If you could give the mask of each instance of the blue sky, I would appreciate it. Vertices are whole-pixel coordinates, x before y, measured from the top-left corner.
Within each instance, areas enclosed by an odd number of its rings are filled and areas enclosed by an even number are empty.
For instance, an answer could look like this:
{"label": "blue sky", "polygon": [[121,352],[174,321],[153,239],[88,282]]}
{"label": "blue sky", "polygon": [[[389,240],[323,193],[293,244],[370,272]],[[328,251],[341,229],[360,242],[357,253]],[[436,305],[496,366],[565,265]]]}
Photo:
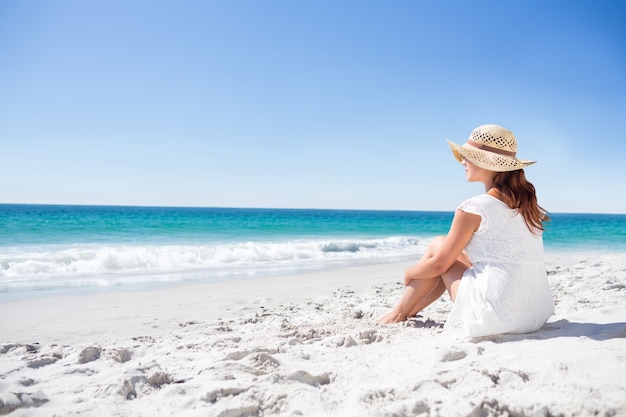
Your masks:
{"label": "blue sky", "polygon": [[512,130],[518,137],[520,157],[540,161],[525,171],[545,208],[553,212],[626,213],[626,3],[608,0],[500,1],[399,0],[387,1],[245,1],[142,1],[3,0],[0,11],[0,203],[87,204],[429,210],[453,210],[460,201],[483,191],[480,184],[466,183],[462,167],[453,159],[444,139],[464,142],[474,126],[494,122]]}

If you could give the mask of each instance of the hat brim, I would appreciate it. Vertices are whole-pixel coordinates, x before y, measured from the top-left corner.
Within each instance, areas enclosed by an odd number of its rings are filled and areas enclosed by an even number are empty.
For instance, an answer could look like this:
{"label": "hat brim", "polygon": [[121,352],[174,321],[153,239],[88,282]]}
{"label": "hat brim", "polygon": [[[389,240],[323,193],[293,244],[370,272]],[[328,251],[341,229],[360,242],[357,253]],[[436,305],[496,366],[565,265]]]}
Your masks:
{"label": "hat brim", "polygon": [[497,172],[504,172],[522,169],[535,163],[535,161],[519,159],[513,156],[503,155],[485,150],[476,148],[468,144],[460,145],[446,139],[451,150],[457,161],[462,162],[464,158],[481,168]]}

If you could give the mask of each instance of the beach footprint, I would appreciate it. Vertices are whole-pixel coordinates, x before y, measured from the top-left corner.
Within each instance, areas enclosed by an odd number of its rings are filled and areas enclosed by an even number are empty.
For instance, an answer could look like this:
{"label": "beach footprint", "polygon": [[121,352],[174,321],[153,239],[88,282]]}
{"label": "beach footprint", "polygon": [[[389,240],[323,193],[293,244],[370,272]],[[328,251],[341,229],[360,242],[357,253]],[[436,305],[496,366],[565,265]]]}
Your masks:
{"label": "beach footprint", "polygon": [[230,362],[226,364],[226,369],[235,369],[254,376],[259,376],[268,374],[276,371],[281,366],[279,361],[271,354],[266,351],[261,350],[259,351],[239,351],[230,353],[225,360]]}
{"label": "beach footprint", "polygon": [[359,332],[357,336],[358,340],[363,344],[369,344],[382,341],[384,339],[382,335],[379,335],[376,329],[367,329]]}
{"label": "beach footprint", "polygon": [[457,361],[465,358],[468,354],[465,350],[457,349],[452,349],[445,351],[441,356],[440,361],[443,362],[448,362]]}

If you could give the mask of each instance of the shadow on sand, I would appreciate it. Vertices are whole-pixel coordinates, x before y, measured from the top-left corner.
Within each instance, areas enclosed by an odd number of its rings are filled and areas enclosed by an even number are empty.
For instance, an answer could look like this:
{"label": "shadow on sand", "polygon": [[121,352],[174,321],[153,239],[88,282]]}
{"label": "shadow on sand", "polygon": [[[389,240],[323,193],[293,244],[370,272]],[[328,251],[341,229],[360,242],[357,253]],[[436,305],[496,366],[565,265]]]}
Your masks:
{"label": "shadow on sand", "polygon": [[507,334],[477,338],[473,338],[473,342],[490,341],[497,343],[503,343],[524,340],[544,340],[558,338],[577,338],[584,337],[598,341],[602,341],[619,338],[626,338],[626,322],[606,323],[602,324],[596,323],[584,323],[569,321],[565,319],[547,323],[540,329],[535,332],[526,334]]}

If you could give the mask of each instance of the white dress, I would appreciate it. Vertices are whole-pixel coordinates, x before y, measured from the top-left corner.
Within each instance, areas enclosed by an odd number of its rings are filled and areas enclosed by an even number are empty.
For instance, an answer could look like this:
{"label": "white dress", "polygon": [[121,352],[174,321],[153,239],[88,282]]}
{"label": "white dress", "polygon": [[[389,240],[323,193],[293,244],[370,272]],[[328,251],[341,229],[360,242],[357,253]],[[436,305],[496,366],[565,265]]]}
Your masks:
{"label": "white dress", "polygon": [[478,230],[474,234],[465,250],[471,261],[473,266],[465,271],[460,283],[455,301],[445,325],[445,329],[470,337],[475,337],[506,333],[525,333],[534,331],[540,328],[554,312],[554,300],[549,285],[543,257],[543,242],[541,233],[534,233],[529,230],[524,220],[523,216],[500,200],[487,194],[483,194],[469,199],[460,204],[457,209],[481,216],[481,222]]}

